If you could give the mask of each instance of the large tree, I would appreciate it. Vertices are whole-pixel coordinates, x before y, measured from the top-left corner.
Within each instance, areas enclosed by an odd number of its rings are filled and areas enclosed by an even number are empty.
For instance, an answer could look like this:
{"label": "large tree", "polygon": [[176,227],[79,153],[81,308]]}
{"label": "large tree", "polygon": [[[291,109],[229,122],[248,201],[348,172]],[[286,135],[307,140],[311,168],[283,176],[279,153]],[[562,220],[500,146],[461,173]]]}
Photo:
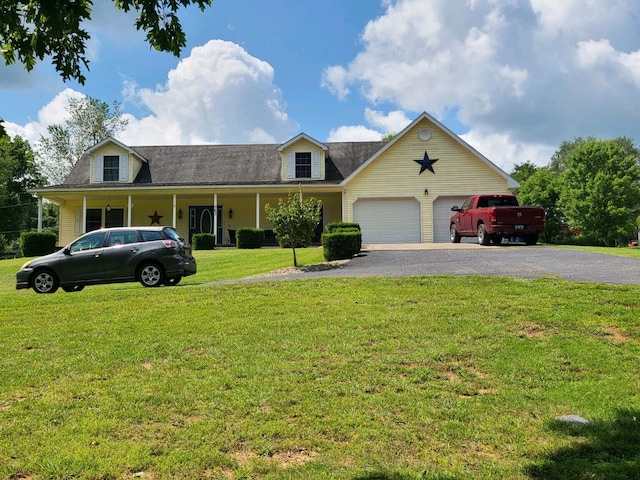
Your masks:
{"label": "large tree", "polygon": [[572,145],[563,144],[566,148],[561,162],[562,176],[562,185],[559,202],[570,226],[596,242],[606,245],[611,245],[619,241],[625,242],[635,230],[640,204],[640,168],[638,162],[638,150],[629,139],[600,140],[589,138],[585,140],[580,139]]}
{"label": "large tree", "polygon": [[[6,65],[19,61],[30,71],[38,61],[50,56],[53,64],[64,80],[75,79],[83,85],[86,79],[83,73],[83,68],[88,70],[89,62],[85,54],[86,44],[90,37],[84,27],[83,23],[91,20],[93,0],[0,0],[0,49]],[[170,52],[178,56],[187,41],[177,14],[179,8],[196,4],[202,11],[212,4],[212,0],[113,0],[115,7],[125,12],[132,10],[138,13],[134,26],[139,30],[145,31],[147,40],[152,47],[158,50]]]}
{"label": "large tree", "polygon": [[36,167],[32,150],[28,142],[17,136],[12,139],[6,135],[1,135],[0,140],[0,233],[9,240],[17,239],[22,231],[27,231],[36,227],[37,215],[37,201],[27,190],[42,186],[44,182]]}
{"label": "large tree", "polygon": [[59,184],[63,182],[75,164],[80,158],[86,149],[110,136],[115,136],[125,128],[128,122],[123,116],[118,102],[114,102],[112,110],[108,103],[92,97],[85,97],[81,99],[70,99],[67,111],[70,117],[61,124],[55,124],[47,127],[48,137],[41,136],[37,146],[37,159],[40,168],[52,184]]}
{"label": "large tree", "polygon": [[295,194],[290,193],[287,201],[279,199],[277,208],[267,204],[265,207],[267,218],[272,224],[273,228],[278,240],[283,246],[292,248],[293,254],[293,264],[297,267],[296,247],[306,246],[310,245],[315,229],[321,218],[321,201],[317,200],[313,197],[304,199],[301,191]]}

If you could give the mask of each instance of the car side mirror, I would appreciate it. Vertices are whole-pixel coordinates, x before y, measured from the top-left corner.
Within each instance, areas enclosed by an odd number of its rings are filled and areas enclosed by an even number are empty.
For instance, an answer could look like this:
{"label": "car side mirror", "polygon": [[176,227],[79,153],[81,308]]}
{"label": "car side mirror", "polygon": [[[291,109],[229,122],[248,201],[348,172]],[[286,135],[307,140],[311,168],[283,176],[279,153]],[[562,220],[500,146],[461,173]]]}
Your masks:
{"label": "car side mirror", "polygon": [[71,255],[71,252],[70,247],[65,247],[63,251],[64,255]]}
{"label": "car side mirror", "polygon": [[451,211],[453,211],[458,212],[462,210],[457,206],[453,206],[452,208],[451,206]]}

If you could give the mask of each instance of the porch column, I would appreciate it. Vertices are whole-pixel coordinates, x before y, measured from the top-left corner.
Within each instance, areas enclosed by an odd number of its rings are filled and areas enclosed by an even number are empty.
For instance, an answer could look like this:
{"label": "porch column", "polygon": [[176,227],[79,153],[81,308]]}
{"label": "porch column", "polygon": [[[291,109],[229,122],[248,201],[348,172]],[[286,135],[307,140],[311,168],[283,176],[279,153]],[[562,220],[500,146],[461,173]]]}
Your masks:
{"label": "porch column", "polygon": [[173,194],[172,205],[172,226],[175,230],[176,227],[177,217],[176,198],[176,194]]}
{"label": "porch column", "polygon": [[132,201],[132,196],[128,194],[127,211],[127,226],[130,227],[132,226],[132,206],[133,208]]}
{"label": "porch column", "polygon": [[341,220],[342,222],[346,222],[346,204],[347,206],[346,197],[346,191],[344,188],[341,193],[342,199],[342,205]]}
{"label": "porch column", "polygon": [[216,244],[221,243],[222,239],[218,238],[217,239],[218,225],[218,201],[217,194],[218,193],[214,194],[214,214],[213,219],[214,223],[213,227],[213,231],[216,238],[214,240]]}
{"label": "porch column", "polygon": [[37,216],[38,214],[37,221],[37,231],[40,232],[42,231],[43,210],[43,202],[42,197],[38,197],[38,211]]}
{"label": "porch column", "polygon": [[256,228],[260,228],[260,193],[256,193]]}
{"label": "porch column", "polygon": [[87,197],[83,195],[82,212],[82,229],[81,234],[87,233],[86,232],[86,222],[87,202]]}

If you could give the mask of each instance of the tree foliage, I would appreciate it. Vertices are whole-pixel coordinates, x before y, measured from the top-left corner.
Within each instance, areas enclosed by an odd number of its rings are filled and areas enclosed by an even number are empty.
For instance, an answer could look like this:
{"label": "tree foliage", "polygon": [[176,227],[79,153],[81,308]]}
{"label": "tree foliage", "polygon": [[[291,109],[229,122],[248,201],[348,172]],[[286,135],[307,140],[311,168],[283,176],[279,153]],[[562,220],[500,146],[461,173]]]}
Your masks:
{"label": "tree foliage", "polygon": [[12,139],[3,134],[0,138],[0,233],[10,240],[18,238],[21,232],[35,227],[37,219],[37,203],[34,197],[27,190],[44,185],[44,180],[37,170],[32,149],[27,141],[18,136]]}
{"label": "tree foliage", "polygon": [[[86,44],[90,37],[82,24],[91,20],[93,0],[0,0],[0,46],[4,61],[8,65],[18,61],[29,71],[33,69],[36,63],[50,56],[53,64],[64,80],[75,79],[83,85],[86,79],[82,69],[88,69],[89,62],[86,55]],[[186,38],[177,15],[178,9],[192,4],[198,6],[201,11],[212,4],[212,0],[113,0],[115,7],[125,12],[133,10],[139,13],[135,22],[135,27],[146,32],[146,38],[150,45],[157,50],[170,52],[178,57],[186,42]]]}
{"label": "tree foliage", "polygon": [[545,225],[545,229],[543,233],[543,240],[547,243],[560,243],[564,236],[563,231],[564,217],[559,207],[558,202],[562,186],[559,174],[549,167],[538,167],[521,182],[521,186],[518,192],[519,202],[524,205],[538,205],[544,208],[546,213]]}
{"label": "tree foliage", "polygon": [[115,136],[125,128],[128,122],[123,116],[118,102],[113,102],[113,111],[107,103],[92,97],[85,97],[81,99],[70,99],[67,111],[70,117],[62,124],[55,124],[47,127],[48,137],[41,136],[37,146],[37,154],[38,164],[45,176],[54,184],[59,184],[64,181],[77,161],[81,158],[86,149],[110,136]]}
{"label": "tree foliage", "polygon": [[265,207],[268,221],[273,225],[273,229],[279,241],[282,245],[291,247],[293,252],[293,264],[297,267],[296,247],[310,245],[315,229],[321,218],[321,210],[322,202],[313,198],[304,199],[301,190],[297,194],[289,193],[287,201],[279,199],[277,208],[267,204]]}
{"label": "tree foliage", "polygon": [[640,202],[640,168],[638,164],[638,151],[629,139],[601,140],[590,138],[575,143],[562,160],[562,189],[560,193],[559,203],[570,226],[604,245],[612,245],[619,241],[625,242],[635,232]]}

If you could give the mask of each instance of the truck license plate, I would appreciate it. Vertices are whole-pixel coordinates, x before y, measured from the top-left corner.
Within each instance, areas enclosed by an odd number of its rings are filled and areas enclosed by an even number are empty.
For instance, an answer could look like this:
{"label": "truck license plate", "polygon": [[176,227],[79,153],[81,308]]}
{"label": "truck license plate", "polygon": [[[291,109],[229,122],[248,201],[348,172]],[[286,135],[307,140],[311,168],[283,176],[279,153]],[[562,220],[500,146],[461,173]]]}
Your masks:
{"label": "truck license plate", "polygon": [[515,225],[515,230],[522,230],[524,229],[524,225]]}

